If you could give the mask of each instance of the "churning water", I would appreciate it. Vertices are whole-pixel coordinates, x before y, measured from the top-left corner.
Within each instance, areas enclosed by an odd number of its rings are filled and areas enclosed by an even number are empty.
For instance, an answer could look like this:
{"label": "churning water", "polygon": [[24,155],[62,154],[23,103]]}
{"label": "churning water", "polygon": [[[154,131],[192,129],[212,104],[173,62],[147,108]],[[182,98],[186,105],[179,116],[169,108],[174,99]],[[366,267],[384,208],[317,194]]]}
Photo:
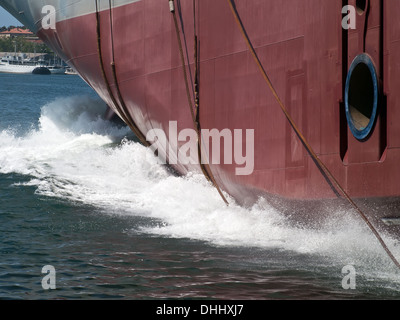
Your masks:
{"label": "churning water", "polygon": [[[357,218],[345,212],[333,212],[331,221],[317,231],[290,224],[283,215],[262,199],[251,208],[241,208],[230,198],[231,206],[225,206],[215,189],[201,176],[194,174],[184,177],[176,177],[165,167],[148,157],[146,149],[135,141],[128,128],[103,120],[105,105],[79,77],[72,76],[1,75],[0,82],[0,299],[157,299],[161,298],[258,299],[394,299],[400,298],[400,279],[398,271],[367,228]],[[56,272],[56,290],[45,290],[42,286],[42,267],[52,265]],[[356,289],[344,290],[342,268],[350,265],[355,268]],[[400,251],[395,242],[387,239],[396,256],[400,256]]]}

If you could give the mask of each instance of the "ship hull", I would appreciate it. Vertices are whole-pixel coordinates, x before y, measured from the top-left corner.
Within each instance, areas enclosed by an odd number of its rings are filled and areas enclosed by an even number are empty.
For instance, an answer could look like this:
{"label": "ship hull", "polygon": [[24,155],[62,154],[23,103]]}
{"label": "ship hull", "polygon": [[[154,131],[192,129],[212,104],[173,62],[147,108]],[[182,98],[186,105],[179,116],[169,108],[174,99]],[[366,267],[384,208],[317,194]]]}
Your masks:
{"label": "ship hull", "polygon": [[[231,150],[231,155],[223,154],[220,162],[211,162],[207,169],[219,187],[242,205],[250,205],[264,196],[279,206],[307,208],[296,215],[296,219],[315,219],[321,213],[316,203],[344,202],[332,181],[320,167],[294,131],[255,63],[226,0],[177,1],[179,37],[183,45],[184,62],[180,58],[181,54],[173,18],[166,0],[121,1],[109,9],[107,0],[83,5],[67,1],[47,1],[55,6],[59,15],[55,29],[43,29],[40,25],[40,8],[33,1],[1,0],[1,4],[17,16],[21,5],[28,11],[20,19],[29,26],[67,62],[100,96],[116,113],[144,136],[156,129],[165,132],[169,147],[157,149],[179,173],[185,174],[192,171],[203,172],[204,168],[194,156],[189,164],[172,161],[170,150],[179,150],[187,142],[177,140],[176,133],[195,128],[188,100],[195,101],[195,70],[198,69],[199,121],[202,129],[233,132],[240,130],[243,138],[250,129],[254,132],[254,166],[249,174],[237,175],[237,169],[244,165],[234,161],[223,162],[225,158],[234,158],[234,147],[241,147],[242,155],[250,141],[233,141],[232,148],[225,149],[228,140],[221,139],[221,150]],[[270,1],[236,2],[236,8],[249,39],[277,92],[302,135],[348,195],[373,219],[376,226],[399,233],[397,222],[400,193],[400,112],[398,108],[400,78],[396,76],[400,71],[400,25],[397,21],[400,4],[375,0],[366,1],[368,8],[357,12],[356,30],[343,30],[343,6],[347,3],[356,5],[356,1],[306,0]],[[369,136],[361,140],[354,136],[346,118],[346,86],[352,63],[362,53],[373,62],[379,85],[378,111]],[[186,88],[184,69],[187,73],[190,91]],[[198,47],[195,51],[195,35]],[[312,212],[312,218],[304,212]]]}

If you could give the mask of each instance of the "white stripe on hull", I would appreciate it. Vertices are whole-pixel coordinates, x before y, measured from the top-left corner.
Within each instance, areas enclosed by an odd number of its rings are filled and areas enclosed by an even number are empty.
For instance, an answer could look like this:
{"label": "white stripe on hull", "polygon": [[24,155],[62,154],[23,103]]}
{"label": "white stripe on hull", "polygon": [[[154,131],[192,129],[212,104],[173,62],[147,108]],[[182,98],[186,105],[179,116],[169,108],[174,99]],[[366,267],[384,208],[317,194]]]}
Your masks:
{"label": "white stripe on hull", "polygon": [[[56,12],[56,18],[57,22],[62,21],[96,12],[96,0],[0,0],[0,4],[16,18],[31,30],[36,33],[40,30],[42,18],[45,16],[42,12],[42,8],[47,5],[55,6]],[[109,9],[110,4],[114,8],[143,0],[98,0],[99,10],[101,11]]]}

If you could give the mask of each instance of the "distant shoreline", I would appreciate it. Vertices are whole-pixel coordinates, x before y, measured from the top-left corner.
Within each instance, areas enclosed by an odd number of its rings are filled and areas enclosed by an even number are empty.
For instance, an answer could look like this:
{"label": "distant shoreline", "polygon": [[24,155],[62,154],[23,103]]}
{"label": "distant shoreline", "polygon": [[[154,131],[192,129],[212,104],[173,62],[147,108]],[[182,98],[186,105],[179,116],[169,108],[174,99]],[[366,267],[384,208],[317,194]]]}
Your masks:
{"label": "distant shoreline", "polygon": [[[46,53],[31,53],[21,52],[17,52],[17,55],[24,55],[29,58],[36,58],[34,57],[44,56],[48,54]],[[0,52],[0,58],[2,58],[6,56],[12,55],[13,57],[15,54],[15,52]]]}

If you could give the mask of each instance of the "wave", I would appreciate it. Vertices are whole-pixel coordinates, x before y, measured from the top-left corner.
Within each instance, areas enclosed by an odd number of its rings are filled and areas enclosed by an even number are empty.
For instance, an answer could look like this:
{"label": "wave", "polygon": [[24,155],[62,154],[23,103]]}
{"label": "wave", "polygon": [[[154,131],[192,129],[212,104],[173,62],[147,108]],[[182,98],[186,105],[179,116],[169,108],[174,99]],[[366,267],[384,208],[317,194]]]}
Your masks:
{"label": "wave", "polygon": [[[19,138],[11,129],[0,132],[0,174],[17,173],[28,176],[30,180],[25,185],[35,186],[37,194],[95,206],[113,214],[138,216],[153,219],[155,223],[141,226],[139,232],[167,237],[188,238],[207,242],[221,246],[252,247],[279,250],[300,255],[324,257],[343,265],[350,264],[367,265],[393,272],[392,264],[369,230],[356,218],[343,211],[332,212],[332,219],[320,229],[312,230],[290,224],[284,215],[272,207],[263,198],[251,208],[243,208],[228,197],[231,204],[228,208],[221,200],[217,192],[200,174],[190,174],[184,177],[174,176],[154,159],[149,158],[147,148],[125,137],[131,134],[129,128],[104,120],[101,116],[107,107],[97,100],[85,97],[74,97],[56,100],[42,108],[38,129],[33,129],[27,134]],[[400,252],[393,239],[386,238],[398,257]]]}

